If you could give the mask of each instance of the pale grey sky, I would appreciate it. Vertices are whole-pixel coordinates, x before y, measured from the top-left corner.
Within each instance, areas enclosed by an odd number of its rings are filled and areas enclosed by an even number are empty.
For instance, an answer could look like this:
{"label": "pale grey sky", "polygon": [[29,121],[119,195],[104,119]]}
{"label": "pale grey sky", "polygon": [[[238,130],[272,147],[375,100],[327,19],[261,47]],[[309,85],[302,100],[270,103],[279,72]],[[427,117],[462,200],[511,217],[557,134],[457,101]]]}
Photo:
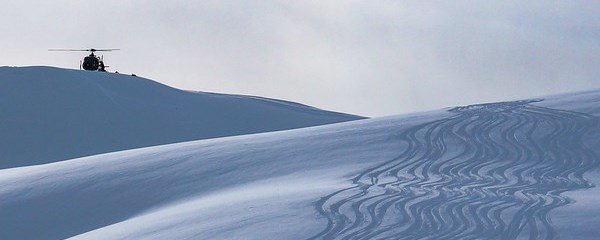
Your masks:
{"label": "pale grey sky", "polygon": [[532,97],[546,94],[600,88],[600,1],[427,1],[127,1],[119,0],[87,1],[24,1],[0,0],[0,65],[18,66],[41,65],[76,68],[85,53],[47,52],[49,48],[119,48],[123,50],[105,55],[111,71],[138,74],[178,88],[193,90],[254,95],[295,101],[322,108],[368,116],[379,116],[441,108],[455,105]]}

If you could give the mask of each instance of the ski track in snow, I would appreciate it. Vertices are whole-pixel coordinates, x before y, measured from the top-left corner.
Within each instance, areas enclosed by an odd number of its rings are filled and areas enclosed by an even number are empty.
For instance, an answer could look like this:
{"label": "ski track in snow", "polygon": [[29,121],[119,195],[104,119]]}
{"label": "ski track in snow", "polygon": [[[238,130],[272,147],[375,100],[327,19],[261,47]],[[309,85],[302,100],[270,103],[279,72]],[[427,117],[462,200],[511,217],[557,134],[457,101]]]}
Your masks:
{"label": "ski track in snow", "polygon": [[352,179],[353,186],[333,193],[317,201],[317,211],[326,218],[328,223],[325,229],[309,239],[514,239],[522,237],[532,239],[554,239],[558,237],[551,224],[548,213],[553,209],[567,204],[572,200],[561,196],[562,192],[593,187],[582,176],[585,172],[598,166],[598,159],[594,152],[583,144],[583,136],[597,127],[598,119],[586,114],[531,105],[538,100],[473,105],[451,109],[455,116],[427,123],[406,130],[396,135],[402,142],[403,152],[394,159],[367,170]]}

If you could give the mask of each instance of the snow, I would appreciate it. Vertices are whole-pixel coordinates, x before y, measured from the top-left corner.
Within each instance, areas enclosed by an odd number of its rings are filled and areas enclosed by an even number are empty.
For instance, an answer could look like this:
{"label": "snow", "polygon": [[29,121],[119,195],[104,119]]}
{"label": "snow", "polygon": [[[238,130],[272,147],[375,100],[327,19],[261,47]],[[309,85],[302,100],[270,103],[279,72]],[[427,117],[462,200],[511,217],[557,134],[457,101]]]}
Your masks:
{"label": "snow", "polygon": [[184,91],[172,88],[144,78],[120,74],[71,70],[47,67],[0,67],[0,131],[5,137],[0,138],[0,168],[6,168],[46,163],[109,152],[172,143],[219,137],[289,129],[355,120],[362,117],[326,111],[291,102],[256,97]]}
{"label": "snow", "polygon": [[368,239],[400,238],[409,239],[548,239],[560,237],[567,239],[589,239],[600,234],[595,216],[600,213],[596,203],[599,182],[600,90],[528,100],[474,105],[413,114],[362,120],[306,128],[192,141],[102,154],[41,165],[0,169],[0,239]]}
{"label": "snow", "polygon": [[[237,217],[248,220],[243,216],[248,214],[246,208],[230,209],[226,200],[245,193],[234,194],[232,189],[261,189],[258,193],[271,189],[302,185],[312,189],[288,189],[283,192],[272,194],[272,198],[260,202],[276,202],[281,205],[282,196],[295,196],[302,195],[305,200],[297,204],[280,206],[317,218],[312,203],[326,189],[334,188],[365,165],[364,159],[386,159],[392,157],[395,142],[388,140],[388,127],[393,123],[385,119],[377,124],[362,121],[288,131],[212,139],[146,148],[92,156],[49,164],[0,170],[0,225],[11,231],[0,231],[0,239],[31,238],[44,238],[55,239],[73,236],[97,229],[102,232],[104,228],[122,230],[119,224],[151,221],[155,216],[163,214],[162,209],[169,208],[176,210],[195,204],[185,204],[191,201],[221,203],[220,208],[212,206],[213,214],[218,213],[215,209],[240,210],[234,213],[204,219],[210,223],[193,222],[199,226],[206,226],[219,221],[226,223]],[[206,216],[200,209],[192,208],[189,215],[170,221],[162,221],[160,235],[183,234],[180,225],[171,225],[172,221],[185,221],[185,217]],[[194,225],[187,237],[203,233],[203,229]],[[304,219],[302,223],[308,228],[317,229],[318,225]],[[289,213],[269,205],[269,212]],[[127,232],[122,234],[138,236],[150,233]],[[249,196],[248,202],[266,196]],[[280,229],[281,233],[294,234],[287,229]],[[302,199],[290,199],[291,204]],[[306,235],[311,232],[294,232]],[[215,235],[209,238],[218,238],[222,236]],[[226,197],[218,196],[224,192]],[[128,231],[136,229],[125,227]],[[408,126],[410,121],[404,120]]]}
{"label": "snow", "polygon": [[[594,187],[590,189],[584,189],[565,193],[564,195],[576,200],[574,203],[561,208],[558,208],[551,214],[551,218],[557,227],[557,231],[561,233],[561,239],[580,240],[594,239],[597,238],[599,233],[598,226],[600,226],[600,217],[597,216],[600,212],[600,187]],[[596,186],[600,185],[600,172],[596,169],[585,175],[588,180]]]}

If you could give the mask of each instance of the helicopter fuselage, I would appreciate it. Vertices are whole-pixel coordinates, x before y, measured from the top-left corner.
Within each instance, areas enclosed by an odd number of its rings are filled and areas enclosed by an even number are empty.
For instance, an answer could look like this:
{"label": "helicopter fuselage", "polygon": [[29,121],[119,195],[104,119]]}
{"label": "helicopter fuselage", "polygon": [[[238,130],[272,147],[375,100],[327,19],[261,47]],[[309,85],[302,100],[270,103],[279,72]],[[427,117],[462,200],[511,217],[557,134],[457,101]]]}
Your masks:
{"label": "helicopter fuselage", "polygon": [[82,68],[85,70],[94,71],[98,70],[100,66],[100,61],[94,54],[90,54],[90,55],[85,57],[82,64]]}

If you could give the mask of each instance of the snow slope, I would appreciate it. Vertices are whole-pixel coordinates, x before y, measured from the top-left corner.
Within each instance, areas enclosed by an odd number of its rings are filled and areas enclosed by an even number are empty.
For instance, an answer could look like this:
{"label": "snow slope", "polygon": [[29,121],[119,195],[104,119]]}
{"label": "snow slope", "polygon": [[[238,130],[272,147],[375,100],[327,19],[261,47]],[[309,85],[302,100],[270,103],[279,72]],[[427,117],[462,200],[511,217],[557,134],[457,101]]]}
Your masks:
{"label": "snow slope", "polygon": [[0,67],[0,134],[0,168],[5,168],[45,163],[108,152],[143,147],[201,139],[297,128],[359,119],[361,117],[325,111],[296,103],[255,97],[182,91],[142,78],[119,74],[70,70],[47,67]]}
{"label": "snow slope", "polygon": [[531,100],[474,105],[400,116],[363,120],[309,128],[196,141],[103,154],[43,165],[0,170],[0,239],[57,239],[71,237],[77,239],[452,239],[594,239],[600,232],[597,227],[600,197],[594,181],[600,180],[599,162],[600,136],[600,90]]}

